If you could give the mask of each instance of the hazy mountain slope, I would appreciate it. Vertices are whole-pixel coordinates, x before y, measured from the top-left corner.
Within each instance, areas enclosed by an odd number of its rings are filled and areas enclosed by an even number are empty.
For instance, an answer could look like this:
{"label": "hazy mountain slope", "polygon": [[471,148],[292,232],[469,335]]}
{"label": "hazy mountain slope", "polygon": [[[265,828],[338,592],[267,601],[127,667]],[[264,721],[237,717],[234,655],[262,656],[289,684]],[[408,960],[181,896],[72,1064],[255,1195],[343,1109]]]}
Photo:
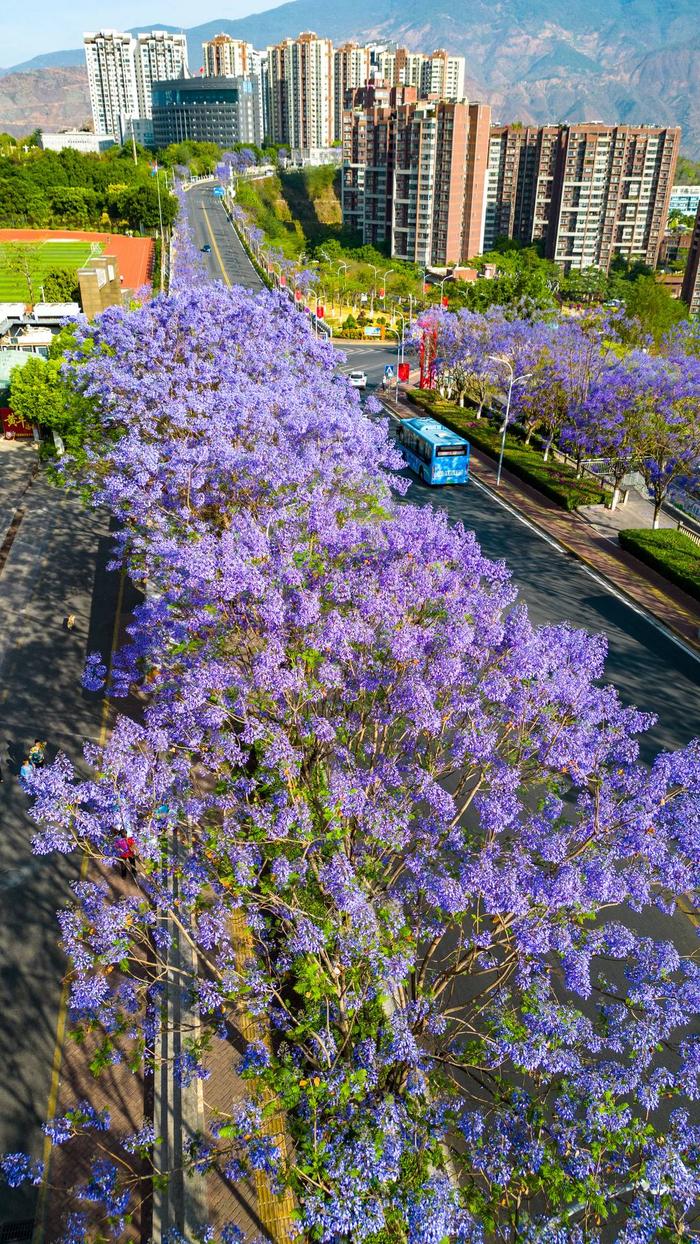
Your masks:
{"label": "hazy mountain slope", "polygon": [[[201,42],[222,31],[262,46],[309,28],[337,40],[396,39],[415,49],[449,48],[466,56],[469,95],[491,101],[496,117],[534,122],[563,120],[648,121],[681,124],[684,128],[683,149],[700,157],[700,0],[548,0],[395,0],[300,0],[293,0],[276,8],[235,21],[220,19],[187,30],[191,65],[195,70],[201,62]],[[71,59],[62,63],[74,64],[81,52],[51,53]],[[158,22],[141,24],[140,30],[159,26]],[[29,63],[33,69],[47,57]],[[0,129],[5,113],[0,105]]]}
{"label": "hazy mountain slope", "polygon": [[8,74],[0,78],[0,130],[16,136],[25,136],[38,127],[50,131],[87,124],[91,118],[86,67],[74,67],[52,67],[19,73]]}

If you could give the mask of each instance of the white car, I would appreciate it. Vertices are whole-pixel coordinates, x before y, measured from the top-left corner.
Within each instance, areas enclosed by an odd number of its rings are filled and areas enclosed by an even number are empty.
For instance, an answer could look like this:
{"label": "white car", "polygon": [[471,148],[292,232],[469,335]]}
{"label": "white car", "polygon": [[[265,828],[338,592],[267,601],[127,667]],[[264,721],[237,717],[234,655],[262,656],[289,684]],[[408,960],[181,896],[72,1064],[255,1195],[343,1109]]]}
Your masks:
{"label": "white car", "polygon": [[360,370],[356,370],[349,373],[348,379],[351,386],[360,389],[365,389],[367,385],[367,374]]}

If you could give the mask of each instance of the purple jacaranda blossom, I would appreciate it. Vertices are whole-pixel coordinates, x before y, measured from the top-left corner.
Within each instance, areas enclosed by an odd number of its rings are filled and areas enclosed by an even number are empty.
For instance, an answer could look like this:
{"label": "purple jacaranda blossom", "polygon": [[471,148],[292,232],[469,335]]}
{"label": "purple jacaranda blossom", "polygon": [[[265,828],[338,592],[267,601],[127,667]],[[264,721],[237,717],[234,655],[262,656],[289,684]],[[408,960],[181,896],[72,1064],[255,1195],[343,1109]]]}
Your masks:
{"label": "purple jacaranda blossom", "polygon": [[[700,972],[667,935],[646,936],[644,917],[700,889],[698,745],[642,765],[638,738],[651,719],[624,704],[605,679],[605,641],[568,625],[536,627],[520,604],[505,566],[487,561],[472,533],[401,497],[400,462],[382,424],[364,417],[358,397],[336,373],[338,356],[280,296],[183,282],[174,293],[128,313],[114,308],[79,332],[95,348],[76,352],[67,370],[110,431],[100,451],[72,469],[77,483],[118,520],[114,559],[146,588],[107,682],[108,695],[133,687],[143,699],[137,721],[120,713],[104,747],[89,746],[79,770],[64,756],[37,774],[33,810],[38,850],[87,849],[108,862],[116,835],[133,836],[141,864],[135,890],[126,897],[108,882],[78,882],[60,928],[71,967],[71,1007],[75,1021],[99,1028],[115,1058],[139,1020],[147,1067],[157,1066],[157,1035],[171,928],[190,940],[199,971],[178,984],[180,1002],[196,1009],[204,1035],[181,1052],[173,1071],[185,1084],[207,1076],[206,1040],[229,1040],[232,1071],[241,1055],[240,1014],[260,1027],[244,1065],[249,1102],[226,1110],[192,1155],[195,1171],[262,1172],[295,1191],[303,1229],[318,1240],[366,1239],[398,1218],[404,1237],[479,1240],[478,1204],[502,1238],[515,1238],[527,1213],[529,1238],[573,1239],[602,1199],[654,1197],[657,1222],[688,1222],[699,1148],[691,1129],[676,1128],[666,1164],[658,1157],[665,1120],[649,1116],[673,1094],[680,1104],[697,1096],[698,1056],[688,1024],[700,1009]],[[552,349],[556,326],[516,327],[493,314],[485,327],[499,352],[527,371],[530,351]],[[290,1155],[267,1128],[270,1089],[284,1102]],[[106,1205],[122,1195],[102,1166],[89,1185]],[[582,1209],[562,1220],[561,1180],[579,1187]]]}

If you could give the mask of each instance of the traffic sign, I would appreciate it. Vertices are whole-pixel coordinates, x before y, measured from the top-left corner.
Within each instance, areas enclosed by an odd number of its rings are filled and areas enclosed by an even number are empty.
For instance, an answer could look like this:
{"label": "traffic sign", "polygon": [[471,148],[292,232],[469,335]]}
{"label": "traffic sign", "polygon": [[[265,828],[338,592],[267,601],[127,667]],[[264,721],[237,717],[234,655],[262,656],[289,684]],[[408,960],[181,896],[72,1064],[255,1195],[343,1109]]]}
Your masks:
{"label": "traffic sign", "polygon": [[364,335],[367,337],[381,337],[381,328],[377,326],[366,326],[364,329]]}
{"label": "traffic sign", "polygon": [[392,365],[387,364],[384,369],[384,374],[386,378],[391,378],[394,374],[394,369]]}

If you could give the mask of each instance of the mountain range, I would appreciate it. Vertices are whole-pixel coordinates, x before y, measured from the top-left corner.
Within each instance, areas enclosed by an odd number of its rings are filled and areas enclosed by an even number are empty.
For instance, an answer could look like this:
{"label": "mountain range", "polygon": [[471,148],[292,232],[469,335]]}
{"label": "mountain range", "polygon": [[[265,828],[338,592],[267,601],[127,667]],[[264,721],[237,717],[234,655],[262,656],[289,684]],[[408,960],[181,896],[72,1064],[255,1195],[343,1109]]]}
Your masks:
{"label": "mountain range", "polygon": [[[187,29],[191,67],[201,64],[201,43],[221,31],[261,46],[310,29],[339,41],[399,41],[418,51],[443,47],[466,56],[468,96],[491,102],[495,119],[527,122],[566,121],[646,122],[683,125],[683,152],[700,159],[700,30],[698,0],[529,0],[431,0],[319,0],[294,0],[239,20],[220,19]],[[47,54],[0,71],[0,129],[22,134],[41,124],[81,124],[89,114],[82,48]],[[138,29],[174,29],[159,22],[144,22]]]}

